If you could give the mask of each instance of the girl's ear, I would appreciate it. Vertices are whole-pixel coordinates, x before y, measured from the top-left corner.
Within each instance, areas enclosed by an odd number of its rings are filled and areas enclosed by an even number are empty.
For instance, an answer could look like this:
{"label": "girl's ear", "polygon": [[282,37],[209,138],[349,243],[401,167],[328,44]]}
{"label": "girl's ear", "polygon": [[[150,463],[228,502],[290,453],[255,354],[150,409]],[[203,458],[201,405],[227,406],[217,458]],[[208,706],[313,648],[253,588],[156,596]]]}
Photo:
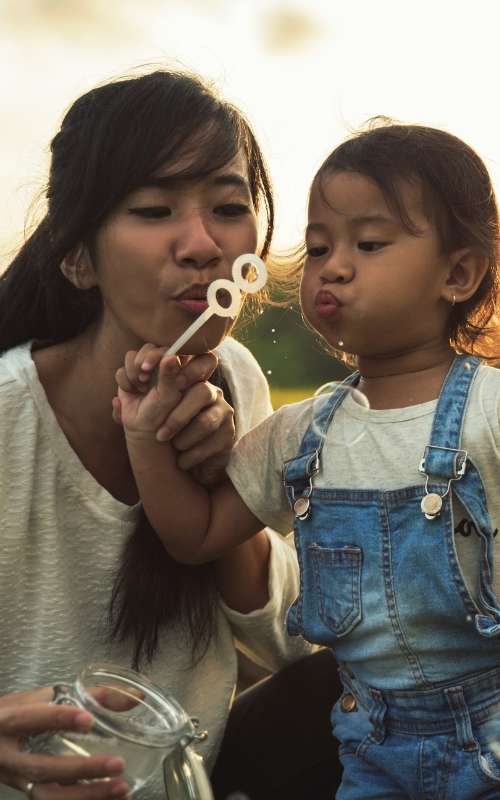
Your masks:
{"label": "girl's ear", "polygon": [[463,248],[452,253],[450,257],[450,267],[448,276],[442,288],[442,298],[453,304],[466,301],[474,295],[488,269],[488,263],[486,257],[475,252],[470,248]]}
{"label": "girl's ear", "polygon": [[78,289],[83,290],[89,289],[97,285],[97,279],[90,255],[87,247],[83,245],[79,245],[67,254],[61,263],[60,268],[65,277]]}

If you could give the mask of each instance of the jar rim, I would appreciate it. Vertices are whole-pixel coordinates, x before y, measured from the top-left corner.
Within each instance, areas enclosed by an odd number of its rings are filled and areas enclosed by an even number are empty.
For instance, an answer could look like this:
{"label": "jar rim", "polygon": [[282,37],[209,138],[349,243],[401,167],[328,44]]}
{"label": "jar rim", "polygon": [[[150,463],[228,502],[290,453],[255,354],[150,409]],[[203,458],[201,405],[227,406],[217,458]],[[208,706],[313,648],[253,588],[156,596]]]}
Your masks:
{"label": "jar rim", "polygon": [[[131,669],[107,662],[97,662],[88,665],[76,677],[74,686],[79,701],[94,717],[98,724],[112,734],[142,746],[173,749],[184,736],[191,736],[194,732],[194,726],[186,712],[174,697],[162,689],[145,676]],[[138,699],[139,704],[146,705],[163,722],[163,727],[156,727],[125,718],[120,719],[117,713],[100,704],[88,690],[94,680],[111,679],[132,689],[138,690],[147,697],[147,701]],[[107,685],[98,683],[95,687]]]}

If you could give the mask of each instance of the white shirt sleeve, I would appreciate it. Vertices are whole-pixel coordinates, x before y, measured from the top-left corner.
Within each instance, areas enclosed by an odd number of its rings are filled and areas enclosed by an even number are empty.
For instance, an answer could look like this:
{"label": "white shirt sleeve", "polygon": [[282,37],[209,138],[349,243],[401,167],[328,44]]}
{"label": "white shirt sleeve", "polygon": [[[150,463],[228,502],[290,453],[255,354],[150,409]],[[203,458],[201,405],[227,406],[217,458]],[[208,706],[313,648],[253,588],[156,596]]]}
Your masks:
{"label": "white shirt sleeve", "polygon": [[[291,538],[285,538],[269,528],[266,532],[270,542],[269,581],[268,586],[269,600],[263,608],[244,614],[231,609],[220,599],[220,605],[229,622],[241,649],[255,661],[270,669],[277,669],[285,663],[310,653],[315,648],[300,637],[288,637],[285,626],[286,612],[299,593],[299,570],[295,549]],[[269,425],[276,415],[270,416],[272,412],[268,383],[255,359],[243,345],[231,339],[226,339],[219,349],[220,365],[233,397],[237,425],[237,435],[242,437],[236,446],[252,449],[252,442],[243,444],[247,438],[245,434],[260,423]],[[286,534],[293,528],[293,520],[285,496],[281,497],[281,466],[276,448],[276,464],[271,469],[276,477],[273,482],[278,503],[283,503],[283,512],[279,530]],[[250,472],[254,465],[251,456],[249,466]]]}

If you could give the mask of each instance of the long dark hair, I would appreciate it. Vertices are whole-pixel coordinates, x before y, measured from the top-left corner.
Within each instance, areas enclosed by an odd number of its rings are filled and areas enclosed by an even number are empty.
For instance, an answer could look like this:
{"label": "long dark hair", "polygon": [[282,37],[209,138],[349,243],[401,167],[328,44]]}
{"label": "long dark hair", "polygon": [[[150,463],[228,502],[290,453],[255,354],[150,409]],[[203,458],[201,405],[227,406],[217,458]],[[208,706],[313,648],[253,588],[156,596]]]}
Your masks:
{"label": "long dark hair", "polygon": [[[162,69],[141,75],[116,80],[88,91],[71,106],[51,144],[52,159],[46,194],[48,211],[0,279],[0,352],[32,339],[52,344],[69,340],[85,330],[101,313],[102,299],[98,288],[81,291],[62,275],[60,261],[82,243],[90,245],[100,225],[126,194],[144,183],[159,167],[181,165],[175,175],[180,179],[200,178],[228,164],[242,148],[247,158],[251,195],[264,226],[261,255],[267,255],[273,230],[274,212],[270,182],[263,158],[250,125],[238,109],[219,98],[211,88],[194,75]],[[171,560],[142,512],[140,522],[126,545],[110,599],[110,624],[113,638],[133,640],[132,662],[137,668],[144,659],[150,662],[158,648],[160,627],[176,626],[188,636],[194,659],[202,656],[215,632],[216,598],[212,566],[187,568]]]}
{"label": "long dark hair", "polygon": [[400,180],[418,181],[422,188],[425,213],[435,223],[445,254],[464,247],[470,247],[487,260],[487,270],[476,292],[470,299],[451,308],[448,328],[451,345],[459,352],[474,353],[486,359],[498,360],[497,326],[491,324],[497,308],[499,284],[499,218],[493,187],[486,167],[475,151],[460,139],[445,131],[421,125],[395,124],[385,118],[373,118],[365,129],[340,145],[326,158],[315,177],[315,181],[336,172],[351,171],[371,178],[380,188],[389,206],[399,217],[403,226],[414,235],[419,234],[408,215],[400,192]]}

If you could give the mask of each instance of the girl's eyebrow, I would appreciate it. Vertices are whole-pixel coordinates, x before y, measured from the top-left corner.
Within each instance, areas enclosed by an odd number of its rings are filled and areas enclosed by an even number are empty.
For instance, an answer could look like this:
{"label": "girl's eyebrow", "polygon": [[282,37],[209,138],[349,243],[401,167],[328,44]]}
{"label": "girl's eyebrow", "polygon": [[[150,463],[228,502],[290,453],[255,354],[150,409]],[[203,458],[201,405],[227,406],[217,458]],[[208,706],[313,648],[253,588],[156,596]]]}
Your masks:
{"label": "girl's eyebrow", "polygon": [[[357,216],[341,215],[346,217],[348,224],[354,227],[360,227],[363,225],[373,223],[393,226],[397,223],[395,219],[381,214],[370,214]],[[327,229],[327,225],[323,223],[309,223],[306,228],[306,234],[314,232],[323,232]]]}
{"label": "girl's eyebrow", "polygon": [[395,220],[382,214],[371,214],[367,215],[353,216],[349,218],[349,223],[354,226],[360,226],[364,224],[376,223],[377,224],[394,225]]}

